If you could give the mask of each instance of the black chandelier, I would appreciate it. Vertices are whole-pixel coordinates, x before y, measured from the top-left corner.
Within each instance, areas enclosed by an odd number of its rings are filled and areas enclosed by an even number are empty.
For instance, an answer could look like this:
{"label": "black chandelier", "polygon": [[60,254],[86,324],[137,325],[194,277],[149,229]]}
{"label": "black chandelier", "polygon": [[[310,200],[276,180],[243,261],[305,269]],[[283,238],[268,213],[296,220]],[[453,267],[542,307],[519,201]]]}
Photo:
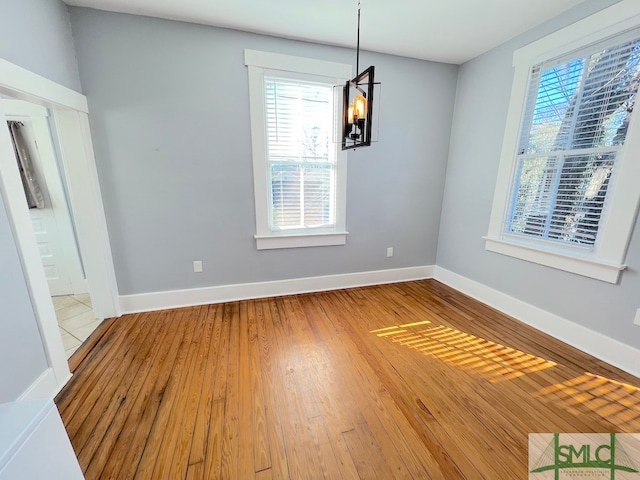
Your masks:
{"label": "black chandelier", "polygon": [[342,150],[353,149],[371,145],[373,116],[374,73],[375,67],[371,66],[359,74],[360,32],[360,0],[358,0],[357,54],[356,59],[356,77],[346,82],[343,95]]}

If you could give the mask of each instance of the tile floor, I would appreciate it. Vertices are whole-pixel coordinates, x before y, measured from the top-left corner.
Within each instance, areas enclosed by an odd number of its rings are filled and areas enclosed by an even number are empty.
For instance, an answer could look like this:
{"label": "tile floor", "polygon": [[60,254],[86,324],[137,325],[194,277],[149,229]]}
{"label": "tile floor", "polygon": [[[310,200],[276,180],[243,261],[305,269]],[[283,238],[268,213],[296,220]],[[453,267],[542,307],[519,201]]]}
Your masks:
{"label": "tile floor", "polygon": [[101,322],[94,317],[89,294],[82,295],[73,295],[52,297],[67,358],[69,358],[77,349],[90,335]]}

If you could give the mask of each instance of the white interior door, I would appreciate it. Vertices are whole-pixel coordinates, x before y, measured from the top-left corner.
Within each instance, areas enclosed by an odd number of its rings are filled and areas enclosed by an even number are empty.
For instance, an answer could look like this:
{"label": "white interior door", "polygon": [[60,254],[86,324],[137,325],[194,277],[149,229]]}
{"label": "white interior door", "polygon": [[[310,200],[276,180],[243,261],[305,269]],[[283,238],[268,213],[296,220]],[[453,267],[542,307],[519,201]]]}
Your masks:
{"label": "white interior door", "polygon": [[19,121],[24,125],[21,129],[35,169],[35,174],[44,198],[45,209],[30,209],[32,224],[49,289],[52,296],[86,293],[88,290],[82,267],[72,222],[57,161],[47,118],[48,111],[43,107],[16,100],[3,100],[7,120]]}

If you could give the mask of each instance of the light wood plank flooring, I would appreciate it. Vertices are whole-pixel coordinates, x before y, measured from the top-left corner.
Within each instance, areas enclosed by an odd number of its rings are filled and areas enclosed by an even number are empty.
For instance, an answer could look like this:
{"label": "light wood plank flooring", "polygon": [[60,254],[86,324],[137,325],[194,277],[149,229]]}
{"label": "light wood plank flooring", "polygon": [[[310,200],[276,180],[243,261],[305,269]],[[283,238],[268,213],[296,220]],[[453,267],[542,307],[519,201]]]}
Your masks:
{"label": "light wood plank flooring", "polygon": [[105,321],[72,358],[73,377],[56,401],[87,479],[236,479],[402,478],[526,480],[528,432],[640,432],[640,380],[574,349],[432,280],[408,283],[214,305],[132,315]]}

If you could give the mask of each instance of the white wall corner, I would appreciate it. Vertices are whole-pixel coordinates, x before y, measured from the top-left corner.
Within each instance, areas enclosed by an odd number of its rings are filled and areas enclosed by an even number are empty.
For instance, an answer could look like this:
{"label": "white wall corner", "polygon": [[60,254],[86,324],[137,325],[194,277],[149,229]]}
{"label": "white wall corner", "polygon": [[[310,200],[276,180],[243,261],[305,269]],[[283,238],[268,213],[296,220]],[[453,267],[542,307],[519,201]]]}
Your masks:
{"label": "white wall corner", "polygon": [[435,279],[473,298],[523,322],[555,338],[603,361],[621,369],[635,376],[640,378],[640,350],[537,307],[478,282],[438,266],[435,269]]}
{"label": "white wall corner", "polygon": [[382,284],[395,283],[433,278],[436,267],[434,265],[363,272],[273,281],[209,287],[194,289],[169,291],[120,296],[120,306],[123,314],[158,310],[250,299],[298,294]]}

